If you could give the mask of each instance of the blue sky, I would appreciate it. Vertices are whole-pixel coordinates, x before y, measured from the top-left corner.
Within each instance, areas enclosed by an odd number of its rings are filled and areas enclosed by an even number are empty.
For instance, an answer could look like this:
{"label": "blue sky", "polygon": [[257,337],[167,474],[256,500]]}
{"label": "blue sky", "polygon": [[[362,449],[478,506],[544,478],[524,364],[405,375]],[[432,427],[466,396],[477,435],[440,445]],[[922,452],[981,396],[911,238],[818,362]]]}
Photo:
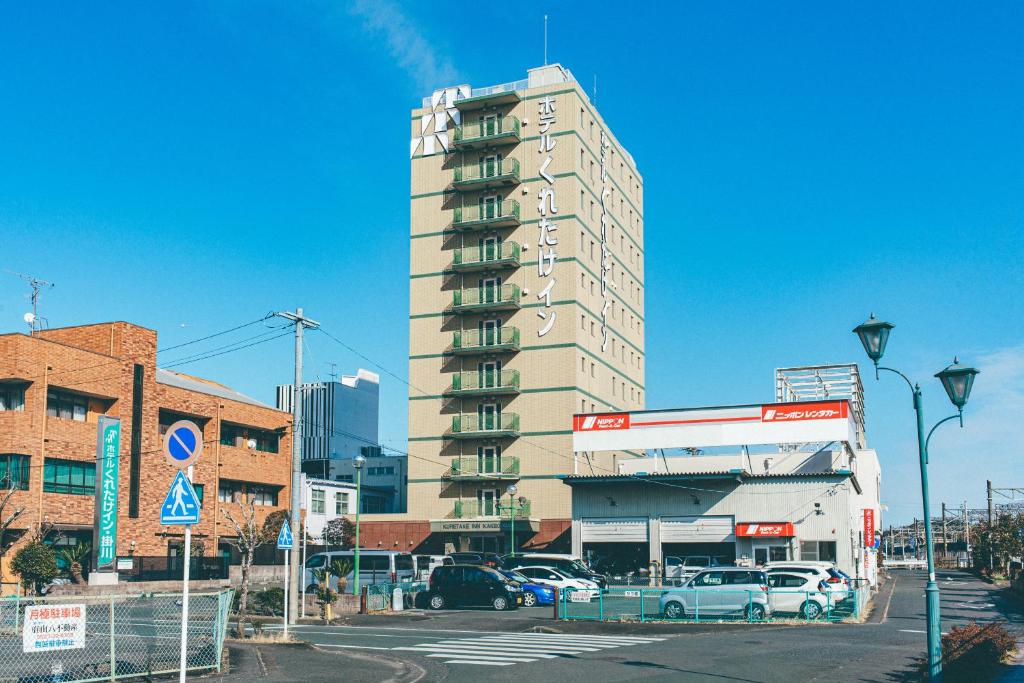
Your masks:
{"label": "blue sky", "polygon": [[[7,4],[0,22],[0,151],[0,269],[31,273],[57,283],[42,299],[51,326],[124,318],[157,329],[164,347],[300,305],[332,334],[394,374],[405,377],[408,351],[408,111],[433,88],[464,82],[479,86],[515,80],[542,61],[542,15],[550,15],[550,58],[566,65],[588,86],[599,76],[598,106],[645,176],[647,399],[650,408],[770,401],[774,367],[864,359],[851,328],[873,311],[897,324],[887,360],[924,382],[930,422],[952,411],[933,375],[957,354],[982,369],[963,431],[948,426],[932,442],[933,503],[983,505],[985,480],[1024,486],[1016,446],[1024,436],[1024,219],[1024,54],[1019,45],[1024,9],[1019,3],[900,3],[896,6],[841,8],[803,3],[522,3],[483,3],[463,12],[432,3],[287,2]],[[912,410],[906,388],[889,376],[876,383],[867,368],[868,438],[883,459],[887,522],[908,521],[920,508]],[[291,340],[285,338],[177,369],[221,380],[266,401],[291,372]],[[332,361],[344,372],[374,365],[315,332],[307,344],[306,377],[326,378]],[[405,448],[407,387],[384,373],[381,433],[386,446]],[[25,285],[5,272],[0,274],[0,331],[24,330]],[[197,350],[258,333],[249,327],[236,335],[160,355],[166,364]]]}

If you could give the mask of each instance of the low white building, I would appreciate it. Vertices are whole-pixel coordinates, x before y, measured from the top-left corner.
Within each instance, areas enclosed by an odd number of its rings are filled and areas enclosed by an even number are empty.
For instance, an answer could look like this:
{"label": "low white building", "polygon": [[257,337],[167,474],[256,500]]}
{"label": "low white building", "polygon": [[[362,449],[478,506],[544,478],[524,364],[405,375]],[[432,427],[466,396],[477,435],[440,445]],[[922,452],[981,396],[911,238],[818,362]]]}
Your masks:
{"label": "low white building", "polygon": [[[830,560],[852,576],[875,581],[877,532],[881,527],[881,474],[878,455],[865,444],[863,398],[856,366],[824,366],[778,370],[777,403],[671,410],[576,415],[574,419],[574,474],[563,478],[572,489],[572,552],[615,571],[657,564],[660,572],[691,557],[750,566],[785,560]],[[614,473],[590,470],[590,453],[603,450],[645,451],[648,456],[618,462]],[[665,457],[663,449],[685,449],[694,455]],[[701,455],[703,449],[716,449],[727,454]],[[800,387],[819,393],[811,396],[799,392]],[[846,397],[835,397],[841,387]]]}
{"label": "low white building", "polygon": [[357,501],[355,484],[303,476],[303,509],[305,513],[306,532],[314,543],[320,543],[323,530],[327,523],[336,518],[355,515]]}

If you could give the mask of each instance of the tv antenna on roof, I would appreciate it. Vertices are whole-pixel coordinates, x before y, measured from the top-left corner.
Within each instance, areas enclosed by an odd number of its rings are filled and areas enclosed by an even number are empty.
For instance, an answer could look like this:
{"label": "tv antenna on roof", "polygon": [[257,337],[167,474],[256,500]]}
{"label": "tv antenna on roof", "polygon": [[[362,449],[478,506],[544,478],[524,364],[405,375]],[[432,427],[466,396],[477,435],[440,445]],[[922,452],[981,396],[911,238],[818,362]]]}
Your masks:
{"label": "tv antenna on roof", "polygon": [[48,281],[42,280],[30,275],[9,271],[7,272],[18,277],[25,281],[31,288],[33,292],[29,295],[32,305],[32,311],[24,315],[23,318],[30,328],[30,334],[42,329],[42,322],[46,320],[38,315],[38,302],[41,288],[53,288],[54,284]]}

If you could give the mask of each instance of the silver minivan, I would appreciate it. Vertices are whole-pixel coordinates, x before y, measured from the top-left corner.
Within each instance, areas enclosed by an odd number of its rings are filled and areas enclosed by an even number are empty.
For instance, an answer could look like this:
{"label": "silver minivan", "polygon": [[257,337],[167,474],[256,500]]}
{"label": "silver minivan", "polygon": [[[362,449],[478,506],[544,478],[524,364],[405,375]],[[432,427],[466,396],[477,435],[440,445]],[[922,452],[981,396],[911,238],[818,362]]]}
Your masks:
{"label": "silver minivan", "polygon": [[[403,582],[415,580],[415,573],[413,556],[406,552],[360,549],[360,585]],[[348,590],[354,586],[354,551],[350,550],[317,553],[307,558],[304,569],[303,579],[308,590],[315,590],[316,582],[312,571],[328,566],[336,559],[345,559],[353,564],[352,570],[346,576]],[[337,589],[338,581],[337,577],[331,577],[331,587]]]}
{"label": "silver minivan", "polygon": [[687,617],[698,618],[702,615],[740,615],[753,620],[767,619],[772,614],[768,596],[768,578],[766,573],[758,569],[731,567],[719,567],[702,570],[680,587],[668,591],[661,596],[659,606],[661,613],[671,619]]}

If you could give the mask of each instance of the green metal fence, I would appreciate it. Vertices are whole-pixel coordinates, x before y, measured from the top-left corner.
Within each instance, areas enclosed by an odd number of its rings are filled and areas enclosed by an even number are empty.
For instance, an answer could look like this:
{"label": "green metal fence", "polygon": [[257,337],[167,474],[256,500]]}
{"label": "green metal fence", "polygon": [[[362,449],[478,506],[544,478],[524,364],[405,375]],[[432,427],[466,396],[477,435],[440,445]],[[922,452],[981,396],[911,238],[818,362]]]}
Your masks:
{"label": "green metal fence", "polygon": [[366,613],[373,613],[391,611],[393,607],[393,596],[395,588],[401,588],[403,592],[403,600],[404,608],[408,609],[416,606],[417,595],[427,590],[428,584],[424,582],[402,582],[398,583],[391,583],[373,584],[366,586]]}
{"label": "green metal fence", "polygon": [[[0,599],[0,680],[77,682],[106,681],[179,672],[182,613],[181,594],[143,594],[139,595],[70,596]],[[218,592],[190,594],[187,657],[186,668],[191,671],[220,670],[229,612],[234,591],[230,589]]]}
{"label": "green metal fence", "polygon": [[559,593],[558,617],[567,620],[618,621],[762,622],[795,621],[809,622],[814,621],[833,622],[858,620],[865,610],[868,588],[832,592],[763,590],[701,590],[670,588],[639,587],[596,590],[562,589]]}

